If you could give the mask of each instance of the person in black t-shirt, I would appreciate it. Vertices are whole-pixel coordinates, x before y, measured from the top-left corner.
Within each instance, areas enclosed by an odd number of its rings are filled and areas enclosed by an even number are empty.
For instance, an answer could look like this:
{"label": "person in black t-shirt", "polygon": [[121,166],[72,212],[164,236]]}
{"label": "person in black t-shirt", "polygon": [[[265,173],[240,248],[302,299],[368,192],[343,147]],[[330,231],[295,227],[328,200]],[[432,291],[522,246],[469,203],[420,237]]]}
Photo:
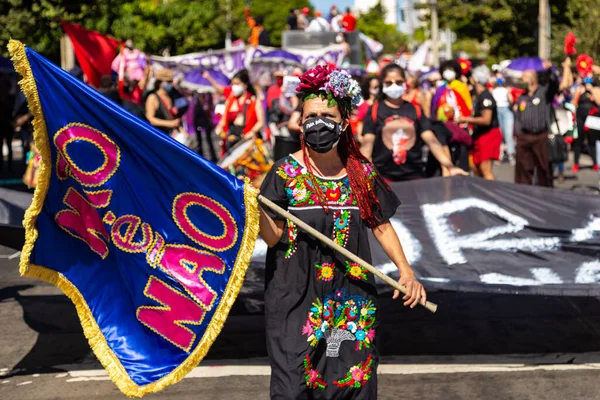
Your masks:
{"label": "person in black t-shirt", "polygon": [[296,9],[292,8],[291,8],[287,18],[287,29],[290,30],[298,30],[298,18],[296,13]]}
{"label": "person in black t-shirt", "polygon": [[493,96],[485,87],[489,81],[491,74],[488,68],[484,65],[475,68],[472,72],[472,76],[476,82],[475,86],[475,90],[477,97],[474,107],[474,116],[470,117],[460,117],[458,121],[468,123],[473,125],[473,155],[474,171],[475,175],[490,180],[495,180],[492,168],[493,166],[493,160],[499,160],[502,140],[502,136],[497,115],[497,109],[495,100]]}
{"label": "person in black t-shirt", "polygon": [[423,146],[427,145],[435,158],[449,170],[451,176],[458,175],[468,175],[465,171],[454,166],[451,160],[444,151],[442,146],[432,131],[429,120],[424,117],[418,117],[415,107],[401,98],[406,91],[406,76],[403,69],[396,64],[388,64],[382,71],[380,77],[380,85],[383,89],[377,102],[369,108],[363,127],[363,143],[361,147],[361,152],[374,163],[380,174],[389,181],[403,181],[424,178]]}

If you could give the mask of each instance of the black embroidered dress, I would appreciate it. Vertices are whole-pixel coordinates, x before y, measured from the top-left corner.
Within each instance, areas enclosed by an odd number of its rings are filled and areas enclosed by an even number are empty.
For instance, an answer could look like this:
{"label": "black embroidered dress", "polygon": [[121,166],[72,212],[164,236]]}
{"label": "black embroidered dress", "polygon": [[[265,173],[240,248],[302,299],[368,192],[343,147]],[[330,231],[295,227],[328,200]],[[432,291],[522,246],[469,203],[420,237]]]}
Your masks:
{"label": "black embroidered dress", "polygon": [[[378,355],[374,339],[378,325],[377,314],[377,296],[373,275],[295,227],[291,221],[286,221],[282,240],[267,252],[265,302],[267,347],[272,368],[271,383],[271,399],[377,399],[376,371],[378,363]],[[361,218],[358,206],[347,177],[333,178],[314,177],[329,206],[329,214],[323,209],[305,167],[291,155],[278,161],[267,175],[260,193],[363,259],[371,263],[371,257],[367,233],[369,228]],[[381,205],[381,211],[377,214],[379,221],[384,222],[393,216],[400,202],[394,193],[387,190],[374,170],[364,163],[365,176],[374,187]],[[266,210],[272,218],[282,220],[279,216]]]}

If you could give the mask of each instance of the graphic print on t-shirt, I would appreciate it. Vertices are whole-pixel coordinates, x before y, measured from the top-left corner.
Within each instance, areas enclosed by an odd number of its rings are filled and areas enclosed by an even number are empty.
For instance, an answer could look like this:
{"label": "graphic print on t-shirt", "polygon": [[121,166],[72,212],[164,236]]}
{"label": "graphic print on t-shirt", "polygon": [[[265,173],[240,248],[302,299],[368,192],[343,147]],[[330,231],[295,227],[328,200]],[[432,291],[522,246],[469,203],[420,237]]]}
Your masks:
{"label": "graphic print on t-shirt", "polygon": [[413,147],[416,141],[416,131],[413,121],[405,117],[399,117],[395,116],[387,119],[384,124],[382,131],[382,141],[387,148],[392,151],[394,163],[398,165],[406,163],[407,158],[407,151]]}

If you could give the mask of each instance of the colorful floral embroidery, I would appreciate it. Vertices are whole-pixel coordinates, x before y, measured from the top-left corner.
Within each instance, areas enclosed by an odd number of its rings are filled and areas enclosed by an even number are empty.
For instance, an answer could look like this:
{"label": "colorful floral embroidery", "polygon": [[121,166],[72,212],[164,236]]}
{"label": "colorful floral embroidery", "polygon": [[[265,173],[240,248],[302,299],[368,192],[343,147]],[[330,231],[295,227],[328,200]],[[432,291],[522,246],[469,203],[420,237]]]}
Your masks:
{"label": "colorful floral embroidery", "polygon": [[[290,157],[278,168],[277,174],[286,181],[285,189],[290,205],[295,207],[306,206],[321,205],[318,195],[312,183],[307,174],[307,170],[294,159]],[[324,194],[327,206],[357,206],[356,200],[350,190],[348,178],[329,180],[323,180],[315,176],[315,182]]]}
{"label": "colorful floral embroidery", "polygon": [[365,362],[361,362],[357,365],[352,367],[347,373],[345,378],[341,380],[335,381],[334,380],[334,384],[339,387],[348,387],[359,388],[365,385],[371,377],[371,369],[373,361],[372,357],[370,354]]}
{"label": "colorful floral embroidery", "polygon": [[347,295],[345,289],[336,289],[333,296],[325,296],[323,303],[318,297],[313,303],[309,311],[307,321],[302,330],[302,334],[308,336],[307,340],[311,346],[316,346],[321,338],[325,337],[327,344],[327,356],[336,357],[342,341],[351,340],[356,341],[356,351],[365,348],[370,348],[375,336],[375,331],[372,327],[375,322],[376,308],[372,301],[358,295],[354,296]]}
{"label": "colorful floral embroidery", "polygon": [[297,250],[297,240],[298,230],[295,224],[290,220],[287,221],[288,244],[288,248],[285,254],[285,259],[289,259]]}
{"label": "colorful floral embroidery", "polygon": [[320,375],[317,370],[313,368],[309,355],[306,355],[304,360],[305,376],[306,387],[313,389],[317,388],[321,389],[325,389],[327,385],[322,379],[321,373]]}
{"label": "colorful floral embroidery", "polygon": [[349,210],[334,210],[333,215],[334,221],[334,225],[332,234],[332,238],[339,246],[345,247],[348,241],[350,230],[350,222],[352,214]]}
{"label": "colorful floral embroidery", "polygon": [[351,279],[356,280],[367,281],[367,270],[363,267],[356,263],[353,263],[346,261],[346,276],[347,276]]}
{"label": "colorful floral embroidery", "polygon": [[315,265],[315,266],[317,270],[317,280],[326,281],[328,282],[333,280],[333,279],[335,275],[335,264],[333,263],[322,263],[324,264],[319,264]]}

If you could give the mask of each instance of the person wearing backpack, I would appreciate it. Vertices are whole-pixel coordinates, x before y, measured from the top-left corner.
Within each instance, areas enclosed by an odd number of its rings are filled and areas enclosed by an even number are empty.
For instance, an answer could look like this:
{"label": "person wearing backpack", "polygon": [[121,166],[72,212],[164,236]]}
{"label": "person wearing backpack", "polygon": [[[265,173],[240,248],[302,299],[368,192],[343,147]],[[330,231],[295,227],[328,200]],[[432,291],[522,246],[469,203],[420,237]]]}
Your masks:
{"label": "person wearing backpack", "polygon": [[447,168],[451,176],[462,175],[469,175],[466,171],[454,166],[450,158],[444,151],[442,146],[431,129],[430,121],[426,118],[418,115],[415,106],[402,98],[406,91],[406,75],[404,71],[399,65],[392,63],[384,67],[380,75],[380,87],[383,88],[376,103],[369,109],[363,125],[363,143],[360,151],[374,163],[380,174],[388,181],[403,181],[425,178],[423,155],[423,146],[428,146],[430,151],[443,167]]}

